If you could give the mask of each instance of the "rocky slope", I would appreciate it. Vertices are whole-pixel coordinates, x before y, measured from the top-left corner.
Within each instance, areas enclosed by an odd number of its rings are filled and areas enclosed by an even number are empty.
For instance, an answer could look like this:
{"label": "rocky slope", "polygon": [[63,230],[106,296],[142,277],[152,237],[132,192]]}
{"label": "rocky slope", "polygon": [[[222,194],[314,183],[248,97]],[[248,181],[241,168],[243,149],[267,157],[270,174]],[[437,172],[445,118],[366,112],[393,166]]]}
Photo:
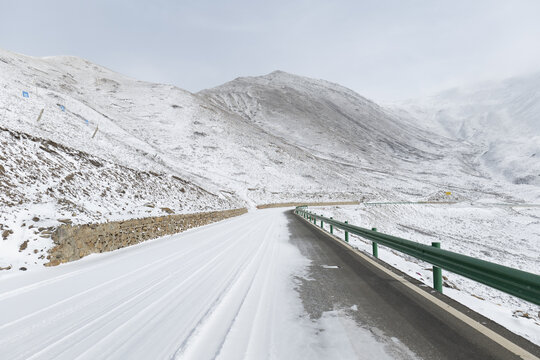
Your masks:
{"label": "rocky slope", "polygon": [[47,251],[52,245],[51,236],[53,229],[62,224],[100,222],[112,220],[138,218],[176,213],[186,213],[239,207],[240,203],[232,198],[213,194],[175,175],[137,170],[61,145],[52,141],[34,137],[17,131],[0,128],[0,267],[13,269],[28,268],[46,262]]}

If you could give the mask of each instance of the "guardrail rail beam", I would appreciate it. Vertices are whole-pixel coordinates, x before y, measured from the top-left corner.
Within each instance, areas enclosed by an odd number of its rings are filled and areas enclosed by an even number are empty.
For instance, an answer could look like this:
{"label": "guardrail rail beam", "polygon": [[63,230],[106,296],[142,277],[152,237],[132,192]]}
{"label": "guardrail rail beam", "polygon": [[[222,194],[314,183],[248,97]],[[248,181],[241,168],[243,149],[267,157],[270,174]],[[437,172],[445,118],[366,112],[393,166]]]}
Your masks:
{"label": "guardrail rail beam", "polygon": [[349,234],[354,234],[373,243],[373,256],[378,257],[378,245],[382,245],[424,261],[433,266],[434,288],[442,293],[442,269],[471,279],[525,300],[540,306],[540,275],[512,268],[498,264],[442,249],[435,242],[432,246],[378,232],[374,228],[370,230],[349,224],[348,221],[342,222],[312,213],[304,208],[297,208],[300,214],[307,215],[315,220],[319,219],[329,224],[332,234],[334,227],[345,231],[345,241],[349,242]]}

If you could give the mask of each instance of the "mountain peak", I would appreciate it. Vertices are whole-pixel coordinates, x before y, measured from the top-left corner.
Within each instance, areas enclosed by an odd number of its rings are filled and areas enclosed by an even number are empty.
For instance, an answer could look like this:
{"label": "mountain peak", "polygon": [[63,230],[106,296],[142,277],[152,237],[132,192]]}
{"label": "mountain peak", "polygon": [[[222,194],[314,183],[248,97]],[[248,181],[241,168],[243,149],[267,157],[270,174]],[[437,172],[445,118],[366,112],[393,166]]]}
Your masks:
{"label": "mountain peak", "polygon": [[331,82],[326,80],[308,77],[279,70],[276,70],[264,75],[256,76],[239,77],[233,80],[213,88],[203,90],[199,92],[202,95],[216,92],[233,92],[238,91],[242,92],[250,90],[251,91],[257,89],[261,90],[274,88],[277,89],[287,89],[304,93],[308,92],[315,96],[329,93],[338,94],[347,98],[366,103],[376,104],[352,90],[339,84]]}

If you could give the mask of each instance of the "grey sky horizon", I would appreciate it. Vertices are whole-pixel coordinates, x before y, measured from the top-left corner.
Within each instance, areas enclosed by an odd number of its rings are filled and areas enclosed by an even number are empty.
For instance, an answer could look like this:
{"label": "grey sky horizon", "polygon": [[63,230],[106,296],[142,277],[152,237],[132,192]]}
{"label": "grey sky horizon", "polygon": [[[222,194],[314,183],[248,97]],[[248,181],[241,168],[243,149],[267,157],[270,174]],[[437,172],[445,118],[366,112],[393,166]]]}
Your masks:
{"label": "grey sky horizon", "polygon": [[500,0],[452,1],[404,0],[364,1],[249,1],[237,0],[224,2],[159,0],[150,2],[120,0],[116,1],[94,0],[13,1],[0,0],[0,48],[32,56],[72,55],[82,57],[126,75],[142,80],[171,84],[193,92],[220,85],[237,77],[262,75],[279,70],[338,83],[376,101],[392,101],[422,97],[453,87],[533,73],[540,72],[540,1],[525,0],[505,1]]}

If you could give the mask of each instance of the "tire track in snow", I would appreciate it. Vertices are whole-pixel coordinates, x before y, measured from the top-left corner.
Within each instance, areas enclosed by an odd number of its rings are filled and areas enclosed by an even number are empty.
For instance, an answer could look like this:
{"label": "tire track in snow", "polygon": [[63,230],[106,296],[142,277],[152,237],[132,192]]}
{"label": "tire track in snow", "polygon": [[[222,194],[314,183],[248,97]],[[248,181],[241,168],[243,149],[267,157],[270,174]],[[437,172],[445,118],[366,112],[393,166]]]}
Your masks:
{"label": "tire track in snow", "polygon": [[[174,253],[162,259],[158,259],[141,267],[97,285],[81,292],[75,294],[51,305],[29,314],[10,322],[0,325],[0,331],[7,327],[12,326],[22,321],[30,318],[46,311],[62,306],[67,303],[92,292],[114,283],[124,278],[129,279],[127,283],[122,284],[124,287],[136,281],[138,277],[132,277],[132,275],[138,275],[141,277],[146,275],[145,270],[150,268],[152,272],[157,272],[171,263],[189,254],[196,253],[203,247],[212,242],[213,238],[205,238],[193,248],[185,252]],[[76,309],[71,308],[71,310],[76,311],[89,304],[79,302]],[[227,231],[226,235],[232,233],[237,229]],[[28,289],[28,291],[36,290],[35,289]],[[2,300],[0,297],[0,305]],[[17,295],[16,293],[11,296]],[[112,289],[114,292],[116,289]]]}
{"label": "tire track in snow", "polygon": [[[82,274],[88,273],[104,265],[101,263],[95,263],[97,264],[86,266],[81,269],[76,270],[44,280],[38,282],[1,293],[0,294],[0,301],[1,301],[10,297],[17,296],[27,292],[41,288]],[[194,236],[199,232],[220,224],[224,222],[232,222],[236,219],[226,219],[226,220],[195,229],[187,234],[190,236]],[[168,246],[168,242],[164,242],[151,244],[154,250]],[[135,251],[123,255],[126,257],[135,257],[139,254],[140,248],[139,251]],[[138,245],[148,245],[148,242],[142,242],[133,247],[123,248],[126,250],[133,250]],[[231,233],[242,227],[242,225],[239,225],[228,233]],[[213,234],[213,240],[224,234]],[[114,261],[114,258],[109,258],[108,261]],[[110,256],[110,253],[105,254]],[[151,241],[155,241],[155,239],[150,240]],[[176,236],[177,234],[170,236]]]}
{"label": "tire track in snow", "polygon": [[[152,309],[168,300],[161,308],[166,309],[171,309],[176,307],[173,303],[175,299],[173,295],[177,294],[178,290],[183,290],[183,293],[188,294],[192,288],[197,287],[204,278],[209,278],[211,273],[201,273],[211,265],[227,264],[223,260],[225,253],[241,243],[253,233],[257,231],[256,226],[252,231],[239,238],[224,251],[220,253],[210,260],[211,261],[199,269],[187,279],[168,291],[156,301],[152,302],[136,313],[136,315],[112,331],[108,336],[104,337],[83,353],[76,357],[76,359],[87,358],[92,359],[99,355],[106,355],[107,358],[117,354],[120,359],[122,354],[125,350],[126,344],[133,341],[133,336],[144,331],[146,328],[150,327],[150,323],[140,320],[145,316],[147,316],[147,312],[142,310]],[[102,344],[114,337],[114,335],[119,335],[114,339],[115,348],[107,347],[98,348],[98,345]],[[121,341],[119,337],[130,325],[137,330],[129,332],[130,336],[126,337]],[[138,321],[140,326],[133,326],[133,323]],[[181,302],[182,298],[176,298],[176,303]],[[203,275],[199,277],[193,276],[200,273]],[[104,353],[103,348],[110,350]],[[159,317],[159,311],[155,313]],[[196,280],[196,283],[192,283]]]}
{"label": "tire track in snow", "polygon": [[[223,264],[227,267],[232,268],[225,277],[221,271],[216,271],[216,274],[207,274],[206,279],[199,278],[200,283],[195,286],[202,285],[206,285],[216,278],[220,278],[220,281],[213,286],[218,288],[213,291],[205,291],[204,296],[207,300],[201,305],[197,305],[194,309],[198,309],[197,314],[192,317],[192,321],[188,327],[188,330],[183,337],[178,337],[178,339],[175,343],[185,343],[187,338],[189,338],[203,321],[213,310],[220,301],[224,294],[226,294],[230,288],[234,280],[245,266],[246,262],[249,262],[253,255],[260,247],[256,241],[249,241],[248,243],[242,244],[241,249],[245,250],[241,257],[235,262],[234,266],[230,266],[229,261],[223,261]],[[174,347],[170,353],[162,354],[168,358],[172,355],[170,354],[178,348]],[[258,227],[256,233],[261,229]],[[117,352],[122,351],[119,348]],[[178,303],[182,303],[181,299]],[[263,223],[267,221],[264,219]]]}
{"label": "tire track in snow", "polygon": [[[79,327],[77,325],[67,331],[67,335],[60,335],[58,340],[48,345],[35,354],[29,357],[29,360],[43,354],[47,351],[59,346],[66,341],[75,336],[79,343],[83,341],[95,334],[102,335],[102,329],[108,324],[112,324],[114,328],[110,333],[105,336],[101,336],[97,343],[93,343],[92,348],[112,337],[114,333],[118,332],[117,329],[121,328],[137,319],[144,311],[161,303],[183,285],[222,257],[229,250],[246,238],[250,236],[250,233],[245,233],[231,243],[225,242],[219,244],[223,249],[221,250],[203,266],[190,275],[185,280],[168,291],[158,299],[148,304],[145,303],[146,295],[152,294],[155,288],[162,288],[166,290],[171,278],[177,273],[183,272],[184,268],[178,270],[166,278],[159,281],[148,289],[134,297],[112,309],[110,309],[93,320]],[[134,305],[141,305],[143,308],[137,311],[135,317],[131,317],[116,328],[115,321],[123,316],[125,312],[119,310],[134,302]],[[105,323],[101,322],[99,327],[92,327],[90,326],[105,318]],[[186,267],[189,267],[193,263],[200,262],[201,257],[197,257],[194,261],[190,262]],[[71,344],[63,351],[68,350],[78,343]],[[119,339],[115,338],[115,344],[119,349]],[[216,248],[209,250],[208,253],[216,253]],[[257,231],[257,226],[252,226],[252,232]],[[93,329],[90,333],[82,331],[86,329]],[[61,355],[62,352],[54,354],[54,358]],[[133,336],[134,331],[131,331],[129,336]],[[67,356],[67,358],[73,358],[73,356]],[[165,305],[164,309],[169,309]],[[100,351],[101,356],[104,354]]]}
{"label": "tire track in snow", "polygon": [[[80,311],[84,316],[78,316],[78,322],[74,325],[66,329],[58,329],[54,335],[61,338],[65,333],[67,338],[73,335],[73,331],[78,332],[79,328],[79,323],[86,323],[95,319],[96,313],[92,312],[82,311],[85,304],[76,303],[76,306],[69,306],[69,314],[62,310],[58,313],[54,314],[53,318],[49,318],[45,321],[40,321],[38,325],[34,325],[31,327],[25,327],[21,330],[24,334],[16,333],[10,335],[13,337],[21,337],[30,336],[37,326],[42,328],[56,324],[64,320],[64,318],[69,318],[69,315],[76,314]],[[171,278],[171,274],[167,274],[148,288],[146,287],[146,283],[140,284],[135,288],[130,290],[127,294],[122,294],[122,298],[117,299],[112,303],[105,307],[101,307],[100,312],[102,314],[110,309],[118,308],[138,298],[149,290],[153,289],[157,287],[167,280]],[[191,264],[196,264],[200,257],[196,257],[176,271],[177,273],[189,268]],[[99,303],[106,294],[100,293],[98,298],[91,298],[88,300],[94,303]],[[119,288],[112,289],[112,293],[119,292]],[[6,345],[0,340],[0,347]],[[146,282],[154,282],[153,277]],[[145,289],[141,293],[141,288]]]}
{"label": "tire track in snow", "polygon": [[[300,300],[297,299],[298,308],[291,312],[295,305],[290,307],[289,301],[294,301],[295,297],[293,287],[292,274],[297,274],[307,264],[302,259],[299,264],[296,256],[292,262],[289,251],[297,252],[282,234],[276,232],[272,234],[273,240],[270,244],[262,263],[257,272],[253,285],[249,290],[241,310],[234,318],[234,322],[230,328],[216,359],[232,359],[287,358],[291,356],[290,345],[287,341],[290,334],[283,333],[285,323],[292,321],[298,328],[298,318],[302,313]],[[287,226],[285,224],[279,224],[274,229]],[[294,330],[286,330],[289,332],[298,333]],[[275,323],[279,317],[280,323]],[[290,329],[290,322],[286,327]],[[275,334],[277,328],[279,333]]]}
{"label": "tire track in snow", "polygon": [[259,273],[264,262],[264,256],[267,252],[268,247],[275,242],[272,235],[276,220],[274,218],[271,225],[267,227],[261,244],[258,248],[248,264],[243,267],[235,277],[230,285],[220,296],[212,307],[208,311],[194,330],[192,335],[183,342],[174,354],[173,358],[184,359],[212,359],[217,356],[238,315],[242,309],[246,299],[252,290],[255,279]]}
{"label": "tire track in snow", "polygon": [[[225,247],[225,251],[224,249],[215,256],[218,257],[222,254],[229,248],[233,247],[236,243],[241,241],[245,237],[250,235],[246,234],[242,237],[240,237],[234,242],[232,244],[226,241],[224,242],[217,242],[217,245],[203,253],[205,254],[212,253],[221,247]],[[245,224],[239,223],[239,224],[225,233],[232,234],[236,231],[243,230]],[[261,220],[256,218],[249,221],[249,228],[256,229],[258,224]],[[218,235],[212,236],[213,240],[217,239],[224,236],[224,233],[216,233]],[[201,261],[197,259],[203,259],[200,257],[195,257],[193,261],[190,262],[187,266],[188,268],[190,263]],[[76,329],[79,325],[75,324],[72,329]],[[180,272],[183,270],[179,270],[176,272]],[[96,314],[91,314],[92,317]],[[201,247],[205,247],[202,244]],[[71,328],[67,330],[72,330]],[[54,333],[58,334],[56,331]],[[207,241],[210,242],[212,241]],[[73,333],[68,333],[71,334]]]}
{"label": "tire track in snow", "polygon": [[[33,359],[53,347],[58,345],[79,334],[84,330],[91,327],[94,324],[103,319],[106,319],[105,324],[112,323],[115,319],[123,314],[120,310],[124,308],[129,304],[134,303],[135,305],[143,303],[146,298],[144,295],[148,294],[153,290],[161,285],[167,286],[167,280],[171,280],[172,276],[183,271],[193,263],[197,263],[201,257],[195,258],[189,263],[172,274],[170,274],[160,280],[142,292],[132,297],[127,301],[123,302],[107,310],[99,316],[95,318],[81,327],[75,326],[64,336],[60,336],[58,340],[48,345],[38,352],[28,358],[29,359]],[[208,263],[191,274],[185,281],[187,281],[209,266],[224,253],[230,248],[234,246],[236,242],[241,241],[241,237],[233,243],[222,245],[225,249],[218,252]],[[89,334],[84,332],[84,339],[93,333],[100,332],[103,324],[99,327],[95,327],[94,330]],[[173,290],[179,288],[183,283],[183,282],[173,288]],[[154,304],[152,303],[149,305],[144,307],[143,310]],[[208,253],[215,252],[215,249],[207,252]],[[113,334],[110,334],[105,337],[111,336]],[[167,292],[172,294],[172,291]]]}

